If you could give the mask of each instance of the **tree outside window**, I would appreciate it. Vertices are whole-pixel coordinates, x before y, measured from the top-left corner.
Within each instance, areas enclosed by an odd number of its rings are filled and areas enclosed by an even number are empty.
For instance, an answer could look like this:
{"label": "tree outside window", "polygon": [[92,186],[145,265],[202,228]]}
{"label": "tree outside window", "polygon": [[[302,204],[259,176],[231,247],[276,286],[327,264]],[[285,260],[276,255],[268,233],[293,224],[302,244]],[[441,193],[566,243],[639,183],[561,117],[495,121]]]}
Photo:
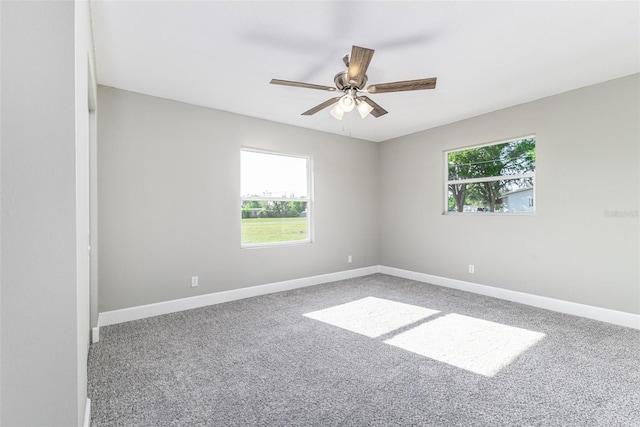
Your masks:
{"label": "tree outside window", "polygon": [[453,151],[445,153],[447,173],[445,188],[447,213],[478,212],[494,212],[511,213],[534,212],[534,190],[536,161],[535,136]]}

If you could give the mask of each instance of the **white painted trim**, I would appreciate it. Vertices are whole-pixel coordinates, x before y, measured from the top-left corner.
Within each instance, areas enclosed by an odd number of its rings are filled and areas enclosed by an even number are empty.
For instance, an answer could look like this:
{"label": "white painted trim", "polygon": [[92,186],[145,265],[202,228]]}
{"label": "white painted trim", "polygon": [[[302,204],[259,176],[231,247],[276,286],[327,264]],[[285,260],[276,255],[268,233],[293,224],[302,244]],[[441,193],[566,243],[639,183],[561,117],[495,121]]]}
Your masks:
{"label": "white painted trim", "polygon": [[91,400],[87,397],[85,408],[84,418],[83,423],[83,427],[89,427],[90,425],[90,421],[91,415],[90,417],[91,409]]}
{"label": "white painted trim", "polygon": [[489,142],[482,143],[476,144],[472,144],[458,148],[451,149],[444,152],[447,154],[451,152],[463,151],[471,149],[480,148],[489,146],[502,144],[515,141],[526,139],[537,138],[535,133],[525,135],[512,137],[506,139],[496,140]]}
{"label": "white painted trim", "polygon": [[99,326],[97,326],[92,328],[91,343],[95,343],[99,342]]}
{"label": "white painted trim", "polygon": [[279,282],[214,293],[192,297],[110,311],[99,313],[98,327],[105,326],[191,309],[262,295],[310,286],[330,282],[363,276],[379,272],[379,266],[372,266],[362,268]]}
{"label": "white painted trim", "polygon": [[99,313],[98,327],[93,328],[92,342],[99,342],[99,327],[135,320],[252,297],[325,283],[379,273],[405,278],[444,287],[461,290],[567,314],[579,316],[640,330],[640,315],[546,297],[454,279],[379,265],[339,272],[266,284],[152,304]]}
{"label": "white painted trim", "polygon": [[379,272],[385,274],[409,279],[445,287],[479,294],[563,313],[574,315],[636,329],[640,329],[640,315],[572,302],[489,286],[453,279],[384,266],[379,266]]}

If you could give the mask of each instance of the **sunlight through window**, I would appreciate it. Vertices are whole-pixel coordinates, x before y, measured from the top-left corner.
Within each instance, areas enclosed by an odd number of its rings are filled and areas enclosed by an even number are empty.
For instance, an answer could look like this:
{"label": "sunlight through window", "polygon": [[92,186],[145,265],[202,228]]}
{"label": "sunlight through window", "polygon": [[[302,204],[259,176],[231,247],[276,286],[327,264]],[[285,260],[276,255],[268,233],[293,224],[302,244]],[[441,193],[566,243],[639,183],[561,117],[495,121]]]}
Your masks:
{"label": "sunlight through window", "polygon": [[304,316],[373,338],[378,337],[426,318],[440,312],[421,307],[373,297],[367,297],[360,300],[305,314]]}
{"label": "sunlight through window", "polygon": [[546,334],[453,313],[433,318],[439,311],[374,297],[367,297],[359,300],[304,314],[304,316],[372,338],[377,338],[387,335],[392,335],[385,343],[419,355],[488,377],[493,376],[511,363],[524,352],[544,338]]}
{"label": "sunlight through window", "polygon": [[449,314],[422,324],[405,332],[399,334],[385,341],[385,343],[413,352],[420,355],[486,376],[493,376],[516,359],[522,353],[544,338],[545,334],[457,314]]}

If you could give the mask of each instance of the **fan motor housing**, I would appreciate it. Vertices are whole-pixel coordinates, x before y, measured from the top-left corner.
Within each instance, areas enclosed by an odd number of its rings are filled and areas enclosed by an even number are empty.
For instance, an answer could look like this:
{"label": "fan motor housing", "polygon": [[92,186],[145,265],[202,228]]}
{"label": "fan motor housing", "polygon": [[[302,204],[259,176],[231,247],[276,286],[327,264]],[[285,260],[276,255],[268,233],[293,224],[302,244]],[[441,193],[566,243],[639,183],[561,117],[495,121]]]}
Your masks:
{"label": "fan motor housing", "polygon": [[359,87],[352,83],[348,82],[348,73],[346,70],[335,75],[334,80],[336,86],[338,90],[343,91],[347,90],[351,88],[359,90],[366,85],[368,79],[366,75],[363,76],[362,83]]}

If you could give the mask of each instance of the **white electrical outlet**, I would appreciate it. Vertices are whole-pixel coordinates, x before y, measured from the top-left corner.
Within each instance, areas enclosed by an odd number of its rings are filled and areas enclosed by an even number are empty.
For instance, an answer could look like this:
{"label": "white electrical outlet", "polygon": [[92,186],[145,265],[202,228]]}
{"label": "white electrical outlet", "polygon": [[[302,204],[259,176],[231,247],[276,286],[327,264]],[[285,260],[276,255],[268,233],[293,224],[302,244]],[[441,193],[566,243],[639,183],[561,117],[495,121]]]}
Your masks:
{"label": "white electrical outlet", "polygon": [[192,276],[191,279],[191,287],[197,287],[198,285],[198,276]]}
{"label": "white electrical outlet", "polygon": [[470,274],[474,274],[475,270],[474,265],[471,265],[471,263],[468,267],[468,271]]}
{"label": "white electrical outlet", "polygon": [[348,263],[352,263],[352,257],[350,254],[348,257]]}

